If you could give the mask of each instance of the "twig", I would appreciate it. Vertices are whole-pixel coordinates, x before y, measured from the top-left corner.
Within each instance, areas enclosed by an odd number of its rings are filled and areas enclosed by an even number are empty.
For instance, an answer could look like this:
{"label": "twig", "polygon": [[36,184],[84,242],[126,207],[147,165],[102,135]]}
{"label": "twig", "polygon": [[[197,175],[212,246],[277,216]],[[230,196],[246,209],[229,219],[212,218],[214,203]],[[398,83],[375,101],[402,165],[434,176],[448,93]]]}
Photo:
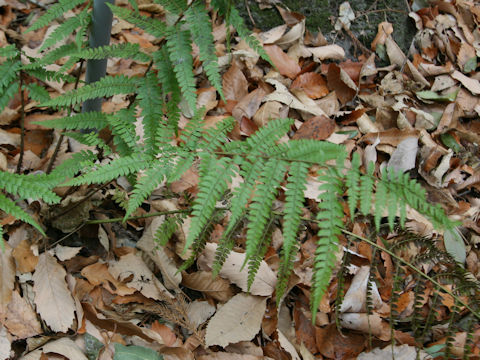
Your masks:
{"label": "twig", "polygon": [[16,173],[19,174],[21,173],[22,164],[23,164],[25,141],[25,129],[24,125],[25,115],[25,105],[23,85],[24,81],[24,75],[23,71],[20,71],[20,88],[21,106],[21,110],[20,125],[21,129],[20,150],[19,159],[17,164]]}

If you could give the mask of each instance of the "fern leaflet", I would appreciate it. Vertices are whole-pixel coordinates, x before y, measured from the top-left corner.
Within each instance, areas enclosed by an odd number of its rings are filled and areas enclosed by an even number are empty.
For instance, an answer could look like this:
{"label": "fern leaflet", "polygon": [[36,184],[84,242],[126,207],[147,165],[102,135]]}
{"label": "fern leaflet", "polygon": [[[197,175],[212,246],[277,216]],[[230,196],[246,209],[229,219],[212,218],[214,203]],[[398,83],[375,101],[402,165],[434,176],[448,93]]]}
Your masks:
{"label": "fern leaflet", "polygon": [[135,25],[144,30],[150,34],[158,38],[161,38],[165,36],[167,32],[167,26],[162,21],[155,19],[149,18],[133,12],[125,8],[123,8],[106,3],[110,8],[114,15],[130,23]]}
{"label": "fern leaflet", "polygon": [[26,33],[37,30],[41,28],[50,24],[53,20],[62,16],[63,14],[81,4],[84,3],[84,0],[59,0],[59,2],[50,7],[46,13],[42,16],[31,26],[27,29]]}
{"label": "fern leaflet", "polygon": [[108,125],[107,118],[106,114],[99,112],[88,112],[76,114],[72,116],[55,119],[45,120],[33,122],[35,124],[41,125],[46,127],[50,127],[58,129],[74,130],[79,129],[102,129]]}
{"label": "fern leaflet", "polygon": [[[43,230],[40,226],[32,217],[19,207],[16,203],[9,199],[0,192],[0,209],[9,214],[20,220],[29,224],[36,228],[42,235],[47,236]],[[2,243],[3,245],[3,238]]]}
{"label": "fern leaflet", "polygon": [[360,188],[359,189],[360,174],[359,170],[360,166],[360,157],[358,153],[354,153],[352,157],[351,168],[347,173],[346,178],[346,184],[348,191],[348,202],[351,219],[353,220],[355,215],[355,210],[356,210],[359,198],[359,194]]}
{"label": "fern leaflet", "polygon": [[304,195],[305,185],[308,173],[309,165],[301,162],[295,162],[290,165],[289,174],[287,181],[285,196],[284,221],[283,228],[283,235],[284,239],[282,249],[280,266],[278,272],[278,277],[276,289],[277,302],[278,304],[286,288],[289,276],[293,266],[294,257],[298,249],[297,240],[297,234],[301,219],[301,215],[304,199]]}

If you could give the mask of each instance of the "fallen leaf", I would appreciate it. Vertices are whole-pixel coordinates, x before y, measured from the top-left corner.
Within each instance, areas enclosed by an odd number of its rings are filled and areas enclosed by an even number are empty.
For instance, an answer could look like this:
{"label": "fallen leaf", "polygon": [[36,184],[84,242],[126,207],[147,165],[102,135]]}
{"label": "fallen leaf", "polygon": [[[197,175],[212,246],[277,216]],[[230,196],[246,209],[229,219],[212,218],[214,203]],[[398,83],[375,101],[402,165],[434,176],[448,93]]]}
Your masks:
{"label": "fallen leaf", "polygon": [[103,263],[97,262],[96,263],[89,265],[85,267],[81,270],[81,275],[88,280],[89,283],[95,286],[101,285],[108,291],[113,294],[117,294],[121,296],[130,295],[134,293],[136,289],[128,287],[120,281],[116,280],[109,271],[107,265]]}
{"label": "fallen leaf", "polygon": [[11,299],[13,289],[15,284],[15,261],[12,255],[12,248],[8,244],[4,244],[5,248],[3,251],[0,251],[0,280],[1,278],[0,287],[0,313],[6,314],[7,306]]}
{"label": "fallen leaf", "polygon": [[345,104],[351,100],[352,100],[356,93],[356,86],[351,79],[337,64],[331,63],[328,68],[327,79],[328,83],[328,87],[336,92],[338,98],[342,104]]}
{"label": "fallen leaf", "polygon": [[4,321],[4,325],[12,335],[19,339],[24,339],[42,334],[43,331],[40,323],[37,319],[37,315],[28,302],[15,290],[12,294],[12,299],[8,306],[8,310],[6,320]]}
{"label": "fallen leaf", "polygon": [[[367,287],[370,277],[370,266],[361,266],[355,275],[350,286],[345,295],[344,299],[340,308],[340,312],[345,313],[345,312],[356,313],[366,311],[367,291]],[[375,282],[371,282],[371,298],[373,309],[379,309],[382,305],[382,301]]]}
{"label": "fallen leaf", "polygon": [[205,295],[214,299],[221,302],[225,302],[233,296],[233,292],[228,281],[220,277],[213,278],[211,271],[197,271],[190,274],[186,273],[183,274],[182,285],[194,290],[204,293]]}
{"label": "fallen leaf", "polygon": [[451,74],[452,78],[459,81],[461,84],[473,94],[475,95],[479,95],[480,93],[480,81],[469,77],[456,70]]}
{"label": "fallen leaf", "polygon": [[408,137],[400,142],[395,150],[391,156],[387,166],[394,169],[395,171],[399,171],[404,172],[409,170],[415,168],[416,157],[418,150],[418,139],[415,137]]}
{"label": "fallen leaf", "polygon": [[262,88],[257,88],[241,99],[232,110],[232,114],[235,119],[240,122],[244,116],[248,119],[251,119],[255,114],[258,110],[263,99],[266,93]]}
{"label": "fallen leaf", "polygon": [[241,70],[240,66],[237,61],[233,61],[232,65],[227,72],[223,75],[222,85],[222,89],[226,100],[234,100],[238,101],[244,97],[248,94],[248,82],[245,76]]}
{"label": "fallen leaf", "polygon": [[[275,274],[264,260],[261,261],[255,279],[249,289],[248,286],[248,268],[242,266],[245,260],[245,254],[232,251],[227,258],[219,274],[221,277],[229,279],[244,291],[249,291],[252,295],[269,296],[273,293],[277,279]],[[208,243],[198,260],[199,266],[210,270],[213,263],[217,245],[213,243]]]}
{"label": "fallen leaf", "polygon": [[258,127],[264,126],[271,120],[281,118],[285,118],[288,113],[288,109],[287,106],[276,101],[267,101],[260,107],[253,117],[253,120]]}
{"label": "fallen leaf", "polygon": [[[397,345],[393,346],[389,345],[382,349],[376,348],[371,351],[367,352],[363,352],[357,356],[357,360],[383,360],[391,358],[397,360],[413,360],[418,359],[422,360],[433,359],[426,352],[422,350],[418,351],[414,346],[405,344],[401,345]],[[393,348],[393,354],[391,353]]]}
{"label": "fallen leaf", "polygon": [[263,47],[267,53],[275,66],[278,70],[280,74],[288,77],[293,80],[300,73],[301,69],[297,62],[293,59],[288,56],[279,46],[275,45],[267,45]]}
{"label": "fallen leaf", "polygon": [[292,138],[293,139],[305,139],[324,140],[328,138],[335,130],[336,125],[334,120],[324,116],[316,116],[311,118],[304,122],[296,132]]}
{"label": "fallen leaf", "polygon": [[343,313],[340,318],[341,325],[348,329],[359,331],[367,334],[371,333],[378,338],[383,341],[389,341],[391,338],[391,333],[389,324],[385,321],[376,313],[369,315],[366,313]]}
{"label": "fallen leaf", "polygon": [[66,332],[72,324],[74,318],[75,304],[65,280],[66,272],[62,266],[58,264],[54,257],[47,253],[44,253],[39,256],[39,260],[33,278],[34,283],[33,290],[35,294],[34,301],[37,307],[37,311],[45,322],[53,331],[60,332]]}
{"label": "fallen leaf", "polygon": [[314,55],[314,58],[317,62],[327,60],[343,60],[345,57],[345,52],[343,48],[338,45],[334,44],[332,45],[328,45],[317,47],[310,47],[306,48]]}
{"label": "fallen leaf", "polygon": [[236,343],[240,341],[249,341],[259,332],[263,315],[266,308],[266,298],[243,293],[239,293],[232,298],[218,310],[208,323],[206,331],[205,340],[206,346],[218,345],[224,347],[231,343]]}
{"label": "fallen leaf", "polygon": [[321,74],[312,72],[308,72],[302,74],[297,77],[290,87],[291,90],[295,89],[299,89],[304,90],[309,97],[313,99],[317,99],[322,97],[328,94],[329,92],[327,85]]}

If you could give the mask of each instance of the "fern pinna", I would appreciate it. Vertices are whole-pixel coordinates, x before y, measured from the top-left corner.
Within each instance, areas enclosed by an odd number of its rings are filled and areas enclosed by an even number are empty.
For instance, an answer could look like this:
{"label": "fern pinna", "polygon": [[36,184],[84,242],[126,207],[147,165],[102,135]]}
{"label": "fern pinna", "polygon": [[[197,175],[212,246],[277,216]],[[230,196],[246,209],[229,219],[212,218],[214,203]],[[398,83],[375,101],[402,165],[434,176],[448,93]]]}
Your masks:
{"label": "fern pinna", "polygon": [[[174,182],[191,166],[198,167],[200,176],[197,196],[193,203],[191,223],[186,241],[193,254],[183,267],[188,266],[202,250],[219,212],[228,211],[230,216],[219,242],[212,271],[217,274],[234,244],[231,236],[246,223],[245,265],[249,271],[249,285],[253,280],[269,244],[272,225],[278,218],[281,222],[284,236],[277,285],[277,300],[282,299],[298,250],[298,233],[302,221],[315,220],[318,224],[318,238],[315,258],[311,307],[314,319],[321,298],[330,281],[342,232],[345,228],[344,202],[347,201],[352,219],[358,213],[366,215],[373,213],[376,229],[380,227],[384,209],[388,212],[388,223],[392,229],[398,214],[403,225],[408,205],[426,215],[438,228],[450,229],[455,226],[439,207],[427,203],[424,189],[407,175],[388,169],[383,171],[380,178],[374,177],[374,164],[364,164],[365,171],[361,171],[360,157],[353,153],[352,166],[346,167],[348,154],[343,146],[315,140],[279,140],[289,134],[293,119],[275,119],[244,140],[232,140],[227,137],[236,122],[231,117],[205,130],[203,125],[204,111],[197,108],[196,82],[192,52],[192,42],[198,46],[199,56],[206,78],[222,97],[221,83],[207,6],[204,1],[158,1],[172,17],[167,22],[142,15],[137,10],[109,5],[114,14],[158,38],[159,48],[149,55],[129,45],[115,45],[88,50],[82,42],[62,46],[46,55],[51,60],[68,54],[73,60],[108,57],[132,57],[150,64],[144,77],[108,76],[97,82],[43,102],[41,106],[74,107],[85,100],[121,94],[132,94],[130,105],[114,114],[81,114],[49,121],[48,125],[60,129],[108,128],[112,134],[115,151],[106,165],[98,166],[93,159],[83,162],[83,168],[89,170],[64,183],[68,185],[104,183],[127,175],[133,186],[126,208],[125,218],[129,217],[160,184]],[[268,57],[256,38],[250,35],[236,9],[226,0],[211,0],[210,5],[232,25],[251,48],[268,61]],[[316,177],[321,184],[316,219],[302,219],[305,186],[309,177]],[[95,133],[74,135],[79,140],[106,150],[109,145]],[[285,195],[283,212],[274,211],[274,202],[282,191]],[[179,133],[180,108],[190,117],[187,126]],[[228,192],[231,196],[229,209],[218,209],[216,205]],[[143,140],[136,135],[135,129],[138,114],[143,128]],[[244,180],[232,189],[231,185],[236,175]],[[0,85],[8,84],[12,77],[7,77]],[[31,70],[38,70],[40,66],[30,65]],[[65,1],[54,10],[66,6]]]}

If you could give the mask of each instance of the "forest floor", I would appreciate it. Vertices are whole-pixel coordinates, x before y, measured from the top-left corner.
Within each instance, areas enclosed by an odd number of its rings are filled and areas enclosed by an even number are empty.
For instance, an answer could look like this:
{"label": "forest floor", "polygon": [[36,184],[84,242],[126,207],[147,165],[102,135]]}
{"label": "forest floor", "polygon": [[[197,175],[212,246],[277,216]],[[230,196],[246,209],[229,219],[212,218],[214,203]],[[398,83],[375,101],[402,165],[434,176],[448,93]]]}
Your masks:
{"label": "forest floor", "polygon": [[[216,226],[205,249],[193,267],[181,273],[176,273],[184,258],[183,249],[188,220],[176,232],[165,247],[157,247],[152,239],[166,216],[153,216],[158,212],[186,209],[198,190],[198,174],[194,166],[167,189],[159,188],[128,222],[122,223],[122,195],[131,189],[125,178],[100,186],[55,189],[64,199],[60,205],[50,207],[38,201],[27,205],[50,236],[45,240],[30,226],[6,215],[0,220],[5,229],[6,250],[0,253],[0,358],[49,359],[159,359],[202,359],[387,359],[416,359],[418,351],[421,358],[480,358],[480,321],[463,304],[471,299],[451,297],[457,283],[442,281],[443,291],[430,281],[419,282],[419,278],[398,256],[431,276],[450,271],[455,265],[439,261],[420,261],[425,248],[414,243],[393,256],[345,234],[333,277],[313,322],[309,304],[316,233],[315,223],[305,222],[299,235],[300,248],[283,302],[277,307],[274,294],[282,237],[280,224],[272,231],[272,241],[249,293],[246,288],[247,272],[241,269],[245,232],[239,233],[236,246],[218,277],[213,279],[210,272],[217,240],[224,228],[221,220]],[[316,139],[344,145],[349,153],[360,152],[364,163],[375,161],[377,175],[386,164],[408,172],[426,188],[430,202],[439,203],[450,217],[461,221],[460,239],[443,236],[429,221],[412,210],[407,212],[408,233],[392,232],[381,235],[387,240],[407,237],[428,237],[430,243],[457,261],[477,284],[480,277],[480,157],[480,74],[476,57],[480,56],[480,5],[473,1],[459,0],[455,3],[435,1],[431,7],[411,10],[410,16],[418,31],[409,53],[403,53],[390,34],[403,30],[388,22],[381,23],[374,41],[366,46],[357,40],[349,28],[356,15],[346,7],[338,18],[337,31],[350,38],[357,49],[355,62],[347,59],[343,48],[305,30],[305,16],[278,8],[285,24],[265,32],[255,32],[277,69],[260,59],[243,41],[232,40],[230,56],[227,50],[225,25],[214,17],[213,27],[226,101],[199,74],[198,105],[206,108],[205,126],[211,126],[231,115],[237,120],[231,139],[247,138],[272,119],[289,117],[296,120],[289,137],[296,139]],[[85,147],[66,138],[54,156],[60,133],[32,122],[62,117],[67,113],[47,111],[28,98],[23,105],[19,94],[0,115],[0,169],[15,172],[20,156],[20,116],[25,111],[23,172],[45,171],[53,155],[57,164]],[[39,6],[17,0],[0,0],[0,46],[6,46],[14,36],[22,40],[24,54],[38,58],[40,45],[58,23],[27,34],[25,21],[45,11]],[[114,19],[111,43],[138,43],[146,53],[158,48],[154,38],[122,20]],[[123,59],[109,59],[107,73],[113,75],[143,76],[149,64]],[[346,224],[353,234],[383,244],[367,217]],[[306,192],[305,219],[316,212],[319,183],[312,177]],[[104,101],[103,112],[110,113],[128,105],[129,98],[118,95]],[[140,10],[143,15],[162,18],[163,8],[143,0]],[[48,81],[45,85],[52,96],[71,90],[74,84]],[[341,277],[346,294],[341,306],[334,307]],[[182,114],[180,129],[188,122],[188,114]],[[11,284],[6,284],[7,274],[15,274]],[[281,207],[284,200],[280,194],[276,206]],[[429,326],[419,336],[427,317]],[[76,16],[76,10],[66,13],[65,17]],[[59,69],[60,63],[50,65],[52,70]],[[128,7],[127,0],[116,4]],[[201,62],[195,62],[201,75]]]}

